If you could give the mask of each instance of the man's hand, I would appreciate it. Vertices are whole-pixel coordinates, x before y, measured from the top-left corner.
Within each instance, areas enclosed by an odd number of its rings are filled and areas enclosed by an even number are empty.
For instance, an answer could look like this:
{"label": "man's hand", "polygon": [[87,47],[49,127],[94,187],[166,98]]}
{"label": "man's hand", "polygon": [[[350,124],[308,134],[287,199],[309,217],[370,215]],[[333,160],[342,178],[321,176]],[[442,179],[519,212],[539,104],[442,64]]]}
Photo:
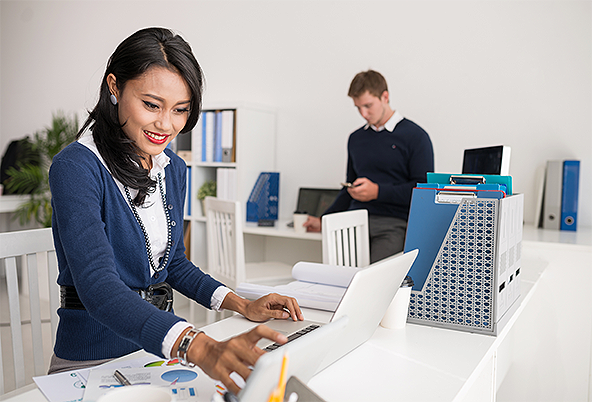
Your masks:
{"label": "man's hand", "polygon": [[377,199],[379,191],[379,186],[375,183],[364,177],[356,179],[353,183],[352,182],[353,186],[347,189],[348,192],[352,198],[358,201],[365,202],[371,201]]}
{"label": "man's hand", "polygon": [[307,232],[320,232],[321,230],[321,218],[312,216],[308,216],[308,217],[307,221],[302,225],[307,228]]}
{"label": "man's hand", "polygon": [[219,380],[225,385],[227,389],[235,394],[239,393],[240,389],[229,375],[235,372],[246,380],[251,372],[250,366],[254,366],[259,357],[264,353],[256,344],[260,339],[265,338],[277,343],[283,344],[287,342],[287,338],[281,334],[264,325],[260,325],[247,332],[223,342],[217,342],[203,333],[199,334],[191,344],[188,353],[188,359],[197,365],[209,376],[214,379]]}

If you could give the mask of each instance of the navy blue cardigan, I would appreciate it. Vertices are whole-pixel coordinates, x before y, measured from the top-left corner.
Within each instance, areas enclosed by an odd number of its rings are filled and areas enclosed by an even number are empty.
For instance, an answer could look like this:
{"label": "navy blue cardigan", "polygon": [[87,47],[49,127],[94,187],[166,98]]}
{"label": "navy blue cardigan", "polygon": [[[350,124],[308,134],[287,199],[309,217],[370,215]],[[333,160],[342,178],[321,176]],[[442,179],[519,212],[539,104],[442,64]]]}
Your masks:
{"label": "navy blue cardigan", "polygon": [[344,187],[334,202],[324,214],[354,209],[367,209],[370,215],[389,216],[407,220],[410,206],[412,189],[420,182],[426,182],[426,172],[434,172],[434,159],[432,143],[428,135],[423,129],[413,122],[405,118],[397,124],[392,133],[385,130],[377,132],[370,128],[366,129],[362,127],[351,134],[348,141],[348,148],[347,181],[353,183],[357,178],[365,177],[379,185],[378,199],[367,202],[354,201]]}
{"label": "navy blue cardigan", "polygon": [[204,273],[185,258],[183,239],[183,207],[186,190],[186,164],[170,150],[164,150],[172,161],[165,169],[168,208],[172,223],[172,244],[169,262],[157,278],[151,276],[143,233],[130,208],[111,175],[94,153],[82,144],[75,141],[54,157],[50,172],[50,185],[52,193],[53,221],[52,225],[59,267],[58,285],[76,286],[79,297],[87,310],[58,309],[60,319],[54,351],[59,358],[76,361],[115,358],[140,349],[162,356],[162,343],[166,334],[174,324],[182,319],[169,312],[163,312],[142,299],[132,289],[146,288],[152,284],[165,281],[181,293],[209,308],[213,291],[222,284]]}

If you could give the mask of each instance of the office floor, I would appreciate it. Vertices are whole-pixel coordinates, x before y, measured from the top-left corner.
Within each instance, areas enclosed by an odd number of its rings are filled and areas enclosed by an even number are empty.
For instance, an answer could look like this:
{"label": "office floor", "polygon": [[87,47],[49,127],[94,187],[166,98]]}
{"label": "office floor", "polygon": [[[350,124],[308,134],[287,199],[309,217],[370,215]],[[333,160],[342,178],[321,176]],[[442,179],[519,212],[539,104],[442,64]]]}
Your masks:
{"label": "office floor", "polygon": [[[5,392],[15,390],[13,364],[13,358],[9,320],[8,299],[5,278],[0,278],[0,330],[2,365],[4,369],[4,378]],[[46,322],[42,325],[43,337],[44,363],[48,368],[52,352],[51,330],[49,322],[49,304],[42,301],[41,318]],[[26,324],[22,326],[25,360],[29,362],[33,361],[31,331],[30,324]],[[175,311],[177,315],[190,321],[189,312],[189,301],[180,295],[175,295]],[[24,322],[28,321],[30,317],[28,298],[23,295],[20,300],[21,318]],[[32,377],[34,376],[32,364],[25,364],[26,378],[26,384],[33,382]],[[200,314],[203,309],[198,306],[196,317],[199,321],[193,323],[197,326],[201,326],[205,325],[205,313]]]}

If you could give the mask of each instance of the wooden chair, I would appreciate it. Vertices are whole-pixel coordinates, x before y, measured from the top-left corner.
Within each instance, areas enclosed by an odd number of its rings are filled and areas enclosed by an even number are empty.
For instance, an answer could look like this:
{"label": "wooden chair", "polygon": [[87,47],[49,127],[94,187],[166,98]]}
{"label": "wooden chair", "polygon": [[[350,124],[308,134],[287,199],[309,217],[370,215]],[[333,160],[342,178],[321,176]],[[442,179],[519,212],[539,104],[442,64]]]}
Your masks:
{"label": "wooden chair", "polygon": [[[5,277],[6,283],[0,283],[2,290],[2,305],[8,304],[9,316],[8,324],[10,331],[6,330],[5,318],[0,326],[0,345],[9,341],[12,345],[12,364],[5,368],[3,364],[10,360],[8,355],[4,361],[0,347],[0,395],[11,389],[6,383],[13,382],[15,387],[19,388],[31,381],[31,376],[46,375],[49,362],[44,359],[43,341],[51,338],[51,347],[53,347],[58,320],[57,312],[59,301],[59,292],[56,280],[58,275],[57,262],[51,228],[0,233],[0,278]],[[43,333],[42,324],[50,322],[50,334]],[[17,269],[17,261],[22,269],[22,279],[20,284]],[[46,307],[46,297],[49,303],[49,318],[42,319],[42,315],[47,316]],[[21,304],[29,306],[29,316],[25,310],[21,310]],[[30,331],[30,342],[23,342],[23,334],[28,340]],[[32,350],[32,359],[27,353]],[[30,360],[33,364],[24,365]],[[44,282],[41,288],[39,282]],[[46,308],[42,313],[42,306]]]}
{"label": "wooden chair", "polygon": [[370,253],[368,223],[368,215],[367,210],[354,210],[324,215],[322,218],[322,258],[323,264],[344,266],[363,267],[370,265]]}
{"label": "wooden chair", "polygon": [[[271,285],[284,284],[293,280],[291,273],[292,267],[286,264],[274,262],[245,263],[244,239],[242,225],[243,220],[240,203],[236,201],[223,200],[213,197],[205,197],[207,237],[207,270],[212,276],[232,289],[236,289],[239,284],[245,282]],[[213,322],[212,313],[208,314],[208,322]]]}

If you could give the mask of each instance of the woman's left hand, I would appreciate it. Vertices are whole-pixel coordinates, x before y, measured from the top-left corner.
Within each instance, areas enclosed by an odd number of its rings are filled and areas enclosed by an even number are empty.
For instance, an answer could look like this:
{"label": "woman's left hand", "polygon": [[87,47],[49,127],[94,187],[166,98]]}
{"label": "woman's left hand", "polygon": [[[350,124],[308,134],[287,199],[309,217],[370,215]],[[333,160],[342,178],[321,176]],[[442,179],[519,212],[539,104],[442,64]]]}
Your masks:
{"label": "woman's left hand", "polygon": [[273,293],[264,296],[254,301],[249,302],[247,305],[243,315],[251,321],[260,322],[265,321],[271,318],[282,319],[287,319],[291,317],[293,321],[303,320],[304,318],[296,299],[289,297]]}
{"label": "woman's left hand", "polygon": [[291,317],[294,321],[303,320],[304,318],[296,299],[274,293],[263,296],[256,300],[250,301],[240,297],[231,291],[225,298],[221,306],[223,309],[227,309],[238,312],[251,321],[262,322],[272,318],[281,319],[287,319]]}

